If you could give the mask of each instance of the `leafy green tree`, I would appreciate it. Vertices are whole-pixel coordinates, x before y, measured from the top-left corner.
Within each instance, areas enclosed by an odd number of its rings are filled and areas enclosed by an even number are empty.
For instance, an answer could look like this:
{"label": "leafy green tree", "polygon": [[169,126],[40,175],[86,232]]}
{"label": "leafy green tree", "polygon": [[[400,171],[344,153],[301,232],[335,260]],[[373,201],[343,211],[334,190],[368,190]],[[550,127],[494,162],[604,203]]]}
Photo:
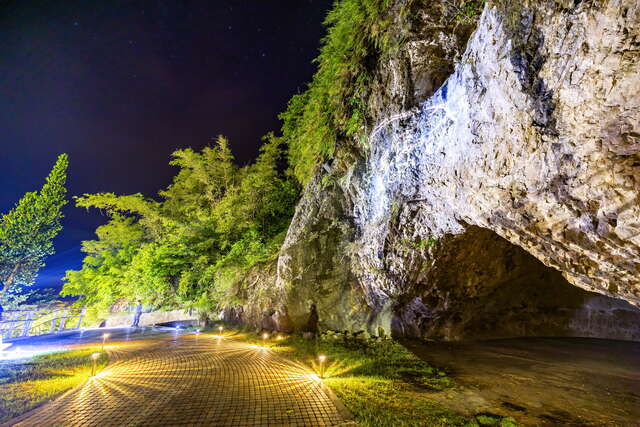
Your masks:
{"label": "leafy green tree", "polygon": [[179,168],[171,184],[159,193],[160,200],[148,199],[139,194],[120,196],[109,193],[86,195],[76,199],[77,206],[101,209],[110,216],[110,222],[97,229],[98,240],[83,242],[83,251],[87,254],[81,270],[67,272],[63,295],[83,295],[82,302],[96,311],[104,310],[119,300],[139,300],[157,306],[191,306],[202,309],[212,310],[233,296],[230,288],[254,265],[273,258],[277,254],[292,215],[300,188],[282,167],[284,159],[281,139],[268,135],[264,140],[259,157],[254,163],[244,167],[236,166],[227,138],[219,137],[213,145],[198,152],[188,148],[173,152],[171,164]]}
{"label": "leafy green tree", "polygon": [[[83,262],[83,268],[78,271],[66,271],[65,282],[61,295],[83,295],[83,303],[95,312],[88,315],[96,317],[98,313],[106,311],[112,305],[122,299],[134,300],[138,297],[136,289],[128,285],[126,278],[134,257],[145,240],[144,232],[140,226],[134,219],[117,214],[114,214],[108,223],[97,228],[96,233],[98,240],[86,241],[82,243],[82,251],[87,254]],[[77,203],[85,204],[86,200],[82,198]]]}
{"label": "leafy green tree", "polygon": [[66,172],[68,165],[68,158],[66,154],[62,154],[58,158],[44,185],[39,192],[28,192],[11,211],[3,215],[0,219],[0,281],[2,285],[0,296],[5,294],[14,285],[32,285],[39,270],[44,264],[45,258],[54,253],[53,239],[61,229],[62,207],[67,203],[66,196]]}

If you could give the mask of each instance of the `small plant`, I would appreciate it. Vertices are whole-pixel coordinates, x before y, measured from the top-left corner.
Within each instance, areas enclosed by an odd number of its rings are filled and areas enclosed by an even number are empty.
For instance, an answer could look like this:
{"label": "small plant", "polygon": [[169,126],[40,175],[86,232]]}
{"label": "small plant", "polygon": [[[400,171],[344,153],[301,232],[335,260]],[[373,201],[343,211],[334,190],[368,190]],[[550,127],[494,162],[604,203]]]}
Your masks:
{"label": "small plant", "polygon": [[513,418],[509,417],[504,417],[494,414],[487,413],[476,415],[476,419],[477,423],[481,426],[488,426],[511,427],[517,427],[517,423]]}
{"label": "small plant", "polygon": [[336,181],[334,177],[328,174],[326,174],[322,177],[321,182],[322,189],[323,188],[327,188],[327,187],[336,185]]}
{"label": "small plant", "polygon": [[481,14],[484,6],[485,0],[465,0],[459,3],[461,4],[455,6],[456,13],[454,14],[453,19],[456,24],[460,24],[465,25],[473,24]]}

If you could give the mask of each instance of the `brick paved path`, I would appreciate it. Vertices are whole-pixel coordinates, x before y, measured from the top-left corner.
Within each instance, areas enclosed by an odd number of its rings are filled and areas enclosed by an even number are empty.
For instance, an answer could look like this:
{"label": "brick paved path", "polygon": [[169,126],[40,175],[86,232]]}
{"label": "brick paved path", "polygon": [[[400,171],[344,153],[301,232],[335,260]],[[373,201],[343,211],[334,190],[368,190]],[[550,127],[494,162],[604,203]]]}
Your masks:
{"label": "brick paved path", "polygon": [[17,425],[26,426],[189,425],[265,426],[269,425],[320,426],[340,424],[343,420],[334,404],[311,371],[279,357],[270,351],[230,338],[217,339],[210,335],[201,334],[197,339],[193,334],[145,341],[110,353],[112,363],[98,375],[79,388],[40,408],[19,421]]}

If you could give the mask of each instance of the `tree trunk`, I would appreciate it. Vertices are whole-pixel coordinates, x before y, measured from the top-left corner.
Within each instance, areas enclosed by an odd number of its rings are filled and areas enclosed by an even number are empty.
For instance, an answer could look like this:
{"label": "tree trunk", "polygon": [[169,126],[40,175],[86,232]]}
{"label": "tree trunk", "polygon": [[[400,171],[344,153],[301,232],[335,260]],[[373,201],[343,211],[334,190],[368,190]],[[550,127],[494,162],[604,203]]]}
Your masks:
{"label": "tree trunk", "polygon": [[1,291],[0,292],[0,296],[2,296],[7,292],[9,288],[13,283],[19,267],[19,263],[17,263],[14,267],[4,283],[3,282],[3,287]]}

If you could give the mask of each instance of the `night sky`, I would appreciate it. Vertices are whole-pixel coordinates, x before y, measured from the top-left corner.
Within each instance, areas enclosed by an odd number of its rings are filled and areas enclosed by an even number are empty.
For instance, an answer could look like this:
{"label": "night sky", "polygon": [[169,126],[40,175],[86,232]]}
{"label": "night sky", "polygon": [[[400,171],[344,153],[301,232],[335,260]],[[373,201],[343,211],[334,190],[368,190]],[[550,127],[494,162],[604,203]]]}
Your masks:
{"label": "night sky", "polygon": [[[291,96],[303,89],[315,70],[314,60],[324,33],[322,22],[333,0],[92,1],[60,1],[0,0],[0,140],[2,144],[0,170],[0,212],[8,212],[25,192],[39,189],[59,153],[70,154],[68,188],[70,196],[96,192],[137,193],[153,196],[169,183],[176,170],[168,165],[170,152],[183,147],[201,148],[221,133],[230,138],[235,156],[242,165],[255,158],[262,134],[281,129],[277,118]],[[56,240],[56,255],[49,258],[36,283],[40,287],[60,287],[64,271],[81,267],[80,241],[93,238],[95,228],[106,220],[98,212],[75,208],[71,202],[65,210],[64,229]]]}

